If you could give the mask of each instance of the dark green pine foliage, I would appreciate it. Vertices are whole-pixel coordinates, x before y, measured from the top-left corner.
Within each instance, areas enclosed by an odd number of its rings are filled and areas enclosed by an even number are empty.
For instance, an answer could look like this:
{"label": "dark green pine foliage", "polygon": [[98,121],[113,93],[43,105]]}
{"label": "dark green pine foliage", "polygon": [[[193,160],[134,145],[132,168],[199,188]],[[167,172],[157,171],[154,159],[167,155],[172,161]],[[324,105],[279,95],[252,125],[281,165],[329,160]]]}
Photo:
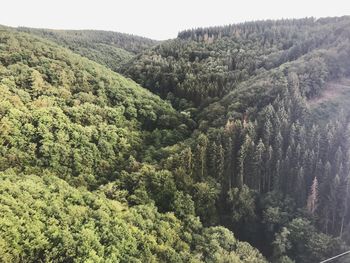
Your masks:
{"label": "dark green pine foliage", "polygon": [[[314,258],[320,260],[347,248],[349,240],[346,232],[350,225],[348,183],[348,122],[350,110],[347,104],[349,83],[341,78],[348,78],[350,74],[349,17],[328,19],[313,19],[258,22],[181,32],[178,39],[160,45],[156,48],[140,55],[129,64],[125,72],[150,89],[165,96],[167,92],[174,93],[176,98],[184,97],[196,105],[201,105],[194,116],[199,128],[185,144],[191,142],[193,159],[200,162],[193,165],[194,181],[217,183],[216,208],[210,211],[220,214],[217,222],[234,230],[239,237],[250,242],[260,248],[276,262],[291,260],[298,262],[314,262]],[[260,48],[277,46],[283,49],[276,54],[282,55],[278,63],[271,61],[273,56],[264,56],[264,62],[258,67],[243,67],[247,75],[230,82],[223,93],[219,88],[221,83],[219,78],[212,78],[213,85],[206,79],[201,79],[204,75],[199,66],[210,75],[212,68],[205,63],[212,65],[221,59],[217,52],[231,51],[230,46],[234,41],[242,45],[247,39],[251,39],[252,52]],[[319,184],[318,199],[312,215],[307,210],[307,201],[314,178]],[[289,235],[295,230],[293,223],[303,224],[297,228],[308,226],[313,234],[302,237]],[[222,145],[224,149],[223,177],[218,177],[222,170],[218,165],[222,155],[218,149]],[[205,224],[213,224],[213,215],[200,213],[201,218]],[[274,244],[282,239],[286,242],[279,251],[280,255],[276,258]],[[181,70],[188,70],[188,64],[199,75],[182,74]],[[268,29],[272,24],[279,35],[268,36]],[[208,141],[204,144],[209,146],[207,151],[200,151],[202,143],[206,137]],[[147,65],[147,70],[140,75],[137,71],[143,65]],[[308,242],[307,249],[299,248],[298,242]],[[334,85],[344,85],[344,90],[332,90]],[[216,87],[217,93],[206,93],[209,87]],[[232,65],[222,71],[238,70],[237,66]],[[171,100],[175,107],[179,107],[178,100]],[[189,103],[184,111],[193,112]],[[205,99],[198,98],[196,91]],[[264,45],[259,45],[260,41],[266,41]],[[154,77],[159,82],[152,82]],[[208,52],[205,58],[204,50]],[[200,48],[201,52],[194,53]],[[293,40],[286,40],[293,36]]]}
{"label": "dark green pine foliage", "polygon": [[[298,20],[265,21],[251,22],[235,25],[220,27],[202,28],[180,32],[177,39],[163,42],[154,48],[146,51],[134,58],[124,67],[123,72],[145,87],[163,96],[171,99],[176,108],[190,107],[191,104],[198,105],[209,103],[215,98],[219,98],[236,89],[241,82],[292,61],[299,59],[304,55],[318,49],[327,49],[333,43],[337,42],[340,37],[344,36],[343,32],[348,26],[348,17],[333,19],[319,19],[309,18]],[[318,94],[328,73],[324,58],[315,56],[310,62],[310,64],[300,65],[299,71],[309,71],[298,79],[303,86],[302,94],[309,98]],[[335,75],[341,71],[333,70]]]}

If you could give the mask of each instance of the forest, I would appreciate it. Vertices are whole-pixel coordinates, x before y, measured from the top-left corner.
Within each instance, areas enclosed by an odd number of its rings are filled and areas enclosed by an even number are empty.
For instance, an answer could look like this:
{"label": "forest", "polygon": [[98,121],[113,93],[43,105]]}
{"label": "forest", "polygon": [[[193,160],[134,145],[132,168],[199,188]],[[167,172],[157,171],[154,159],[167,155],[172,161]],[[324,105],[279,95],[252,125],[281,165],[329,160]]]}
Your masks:
{"label": "forest", "polygon": [[[164,41],[157,41],[137,36],[105,31],[81,30],[59,30],[0,27],[0,212],[0,262],[185,262],[306,263],[319,262],[350,249],[350,82],[350,17],[346,17],[270,20],[187,30],[179,33],[177,38]],[[348,262],[350,258],[345,257],[336,262]]]}

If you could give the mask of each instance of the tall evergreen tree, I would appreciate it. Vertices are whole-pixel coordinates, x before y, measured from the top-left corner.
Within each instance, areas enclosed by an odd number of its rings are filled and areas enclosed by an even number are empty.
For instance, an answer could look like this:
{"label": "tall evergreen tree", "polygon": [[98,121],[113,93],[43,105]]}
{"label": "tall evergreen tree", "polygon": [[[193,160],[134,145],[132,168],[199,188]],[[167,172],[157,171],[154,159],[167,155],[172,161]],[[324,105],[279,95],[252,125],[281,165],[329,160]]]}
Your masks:
{"label": "tall evergreen tree", "polygon": [[317,177],[314,177],[314,179],[310,189],[310,191],[307,202],[307,209],[310,214],[314,215],[317,208],[318,198],[318,184]]}

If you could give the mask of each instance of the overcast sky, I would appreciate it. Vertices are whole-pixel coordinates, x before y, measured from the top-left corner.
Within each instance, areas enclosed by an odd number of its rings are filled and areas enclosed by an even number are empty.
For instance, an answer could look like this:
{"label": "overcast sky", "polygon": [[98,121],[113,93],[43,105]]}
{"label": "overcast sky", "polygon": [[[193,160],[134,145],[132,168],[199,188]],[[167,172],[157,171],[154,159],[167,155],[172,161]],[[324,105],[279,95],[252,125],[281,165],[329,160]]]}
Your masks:
{"label": "overcast sky", "polygon": [[61,29],[94,29],[109,30],[134,34],[161,40],[176,37],[178,32],[185,29],[208,26],[221,25],[254,20],[287,18],[318,17],[350,15],[350,0],[238,0],[216,0],[212,1],[204,0],[176,0],[172,1],[164,0],[0,0],[1,13],[0,18],[0,24],[11,26],[20,26]]}

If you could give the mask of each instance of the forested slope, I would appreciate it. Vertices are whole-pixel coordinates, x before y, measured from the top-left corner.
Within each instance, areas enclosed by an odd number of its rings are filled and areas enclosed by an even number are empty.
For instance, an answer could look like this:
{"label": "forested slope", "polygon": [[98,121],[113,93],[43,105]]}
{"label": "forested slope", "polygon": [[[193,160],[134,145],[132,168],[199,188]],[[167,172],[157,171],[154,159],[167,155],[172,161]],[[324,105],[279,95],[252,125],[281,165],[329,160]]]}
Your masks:
{"label": "forested slope", "polygon": [[100,65],[59,46],[32,35],[5,28],[0,30],[0,171],[0,208],[2,216],[0,220],[0,262],[224,262],[266,262],[262,255],[247,243],[237,241],[231,231],[222,227],[203,227],[194,210],[194,205],[190,195],[179,188],[172,173],[158,166],[159,154],[164,147],[178,143],[188,137],[194,123],[187,116],[178,113],[167,103],[130,80]]}
{"label": "forested slope", "polygon": [[108,67],[114,71],[118,72],[122,64],[128,61],[136,54],[157,44],[157,41],[142,37],[110,31],[90,30],[59,30],[41,29],[20,27],[15,30],[23,32],[27,32],[55,42],[60,45],[64,46],[81,55]]}
{"label": "forested slope", "polygon": [[15,167],[19,170],[25,170],[30,165],[48,166],[60,172],[61,177],[79,175],[83,174],[88,177],[96,173],[95,179],[104,180],[118,167],[122,167],[127,159],[131,156],[143,158],[137,154],[144,148],[147,138],[152,137],[153,131],[167,133],[166,142],[159,137],[160,143],[170,144],[176,142],[186,130],[186,125],[176,132],[177,126],[181,124],[180,117],[171,106],[134,83],[97,64],[49,43],[23,34],[1,31],[1,60],[2,119],[2,156],[1,161],[3,168]]}
{"label": "forested slope", "polygon": [[[335,43],[349,25],[349,19],[345,17],[332,19],[318,19],[310,18],[295,20],[264,21],[250,22],[222,27],[202,28],[180,32],[178,38],[161,43],[156,47],[137,56],[124,69],[124,73],[145,87],[165,97],[173,95],[177,98],[182,98],[198,106],[202,103],[216,97],[221,97],[233,90],[243,81],[279,66],[287,62],[295,60],[315,49],[326,48]],[[187,107],[186,103],[182,99],[182,107]],[[177,100],[177,104],[181,108],[181,103]]]}
{"label": "forested slope", "polygon": [[[5,216],[1,223],[0,248],[3,261],[47,261],[56,256],[58,262],[104,262],[108,260],[127,262],[266,262],[262,255],[247,243],[237,241],[233,234],[259,249],[270,262],[318,262],[350,248],[349,180],[350,176],[349,80],[350,76],[350,17],[335,18],[262,21],[184,31],[175,39],[160,43],[154,47],[130,52],[142,52],[117,69],[151,91],[145,90],[133,81],[51,42],[68,47],[73,43],[80,47],[84,41],[96,43],[105,37],[98,32],[84,32],[83,36],[69,33],[68,42],[51,39],[41,31],[27,30],[29,34],[6,28],[0,31],[0,87],[2,95],[0,101],[0,167],[1,173],[0,206]],[[94,60],[113,68],[104,58],[108,53],[103,49]],[[77,54],[87,55],[71,47]],[[169,103],[149,91],[155,92]]]}
{"label": "forested slope", "polygon": [[[206,225],[223,225],[231,229],[242,239],[247,240],[259,248],[274,262],[316,262],[348,248],[350,223],[348,186],[349,182],[349,94],[344,92],[341,97],[329,99],[317,107],[311,107],[309,102],[322,95],[331,83],[340,83],[342,78],[350,76],[350,17],[335,18],[270,21],[254,22],[228,26],[199,29],[181,32],[178,38],[161,44],[151,50],[146,51],[135,58],[124,68],[124,72],[149,89],[171,100],[175,107],[194,117],[198,125],[191,138],[177,148],[168,148],[174,154],[163,160],[163,165],[173,172],[192,193],[197,213]],[[185,178],[190,174],[191,180]]]}

